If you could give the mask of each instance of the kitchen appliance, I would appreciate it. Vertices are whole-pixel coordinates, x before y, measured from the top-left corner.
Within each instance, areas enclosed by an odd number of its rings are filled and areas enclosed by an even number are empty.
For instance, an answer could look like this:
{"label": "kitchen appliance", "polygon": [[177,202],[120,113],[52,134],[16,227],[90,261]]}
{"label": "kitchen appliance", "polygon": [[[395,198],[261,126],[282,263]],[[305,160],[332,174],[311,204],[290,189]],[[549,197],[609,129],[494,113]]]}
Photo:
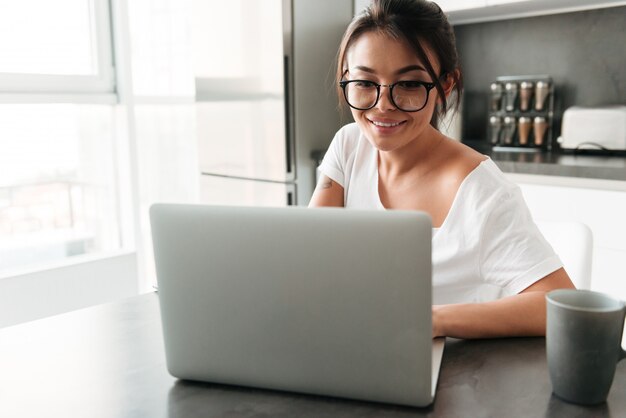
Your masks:
{"label": "kitchen appliance", "polygon": [[582,107],[578,106],[567,108],[563,114],[561,136],[557,139],[563,150],[574,150],[597,151],[601,153],[622,152],[626,151],[626,105],[617,105],[602,107]]}
{"label": "kitchen appliance", "polygon": [[353,0],[247,0],[240,2],[224,2],[212,0],[221,14],[227,10],[234,23],[226,25],[232,36],[205,36],[195,40],[200,51],[220,50],[219,59],[208,60],[207,69],[196,70],[196,91],[204,93],[196,96],[198,151],[200,172],[200,202],[209,204],[257,206],[281,206],[307,203],[315,186],[315,167],[309,156],[312,150],[326,147],[341,124],[336,97],[333,93],[331,71],[335,64],[336,53],[343,31],[353,17]]}
{"label": "kitchen appliance", "polygon": [[528,76],[499,76],[490,86],[490,97],[488,117],[488,140],[493,146],[493,151],[528,151],[533,152],[548,151],[552,149],[553,141],[554,99],[555,93],[554,84],[550,76],[544,75],[532,75]]}

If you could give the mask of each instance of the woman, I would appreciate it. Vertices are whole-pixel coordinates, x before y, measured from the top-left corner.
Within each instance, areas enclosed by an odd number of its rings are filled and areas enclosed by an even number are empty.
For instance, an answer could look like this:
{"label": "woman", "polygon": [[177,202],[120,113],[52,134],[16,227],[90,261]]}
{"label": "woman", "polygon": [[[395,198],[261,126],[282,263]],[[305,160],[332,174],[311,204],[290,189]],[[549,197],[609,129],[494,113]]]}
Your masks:
{"label": "woman", "polygon": [[489,158],[445,136],[437,130],[437,121],[449,109],[448,99],[456,97],[457,104],[463,89],[453,31],[437,4],[422,0],[374,0],[369,8],[355,18],[346,31],[339,50],[337,76],[341,99],[349,105],[355,122],[344,127],[337,133],[320,167],[322,176],[310,203],[310,207],[339,206],[353,208],[422,210],[430,214],[433,224],[433,335],[463,338],[480,338],[504,336],[545,335],[545,294],[548,290],[574,287],[559,259],[533,223],[518,187],[509,181]]}

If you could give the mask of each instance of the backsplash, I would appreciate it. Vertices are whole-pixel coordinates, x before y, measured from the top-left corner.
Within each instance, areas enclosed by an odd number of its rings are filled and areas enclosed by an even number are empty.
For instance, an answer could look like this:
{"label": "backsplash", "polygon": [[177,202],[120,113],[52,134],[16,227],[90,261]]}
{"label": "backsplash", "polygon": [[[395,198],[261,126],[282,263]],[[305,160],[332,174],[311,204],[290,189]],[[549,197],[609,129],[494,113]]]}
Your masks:
{"label": "backsplash", "polygon": [[538,75],[549,75],[554,79],[556,91],[554,133],[559,136],[562,111],[573,105],[590,106],[626,103],[626,32],[626,6],[553,15],[456,26],[455,33],[465,79],[465,95],[463,107],[463,140],[487,139],[487,127],[490,83],[499,76]]}

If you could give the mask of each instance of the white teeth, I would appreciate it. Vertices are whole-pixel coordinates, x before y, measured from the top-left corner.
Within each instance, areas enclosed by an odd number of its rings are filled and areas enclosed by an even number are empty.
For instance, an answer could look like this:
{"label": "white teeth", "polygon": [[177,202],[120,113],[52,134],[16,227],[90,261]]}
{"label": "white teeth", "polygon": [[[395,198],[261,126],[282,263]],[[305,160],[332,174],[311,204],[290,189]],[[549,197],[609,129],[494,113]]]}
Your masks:
{"label": "white teeth", "polygon": [[403,122],[392,123],[388,123],[373,121],[371,121],[374,125],[382,127],[392,127],[400,125]]}

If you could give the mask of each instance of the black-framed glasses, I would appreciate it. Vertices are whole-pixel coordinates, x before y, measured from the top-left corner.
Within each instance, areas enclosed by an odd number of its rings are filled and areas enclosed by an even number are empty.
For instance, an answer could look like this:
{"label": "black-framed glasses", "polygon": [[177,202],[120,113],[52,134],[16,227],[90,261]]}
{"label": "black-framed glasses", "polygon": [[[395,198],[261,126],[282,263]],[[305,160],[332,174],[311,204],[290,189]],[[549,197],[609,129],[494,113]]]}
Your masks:
{"label": "black-framed glasses", "polygon": [[435,83],[431,83],[419,81],[401,81],[391,84],[383,85],[367,80],[347,80],[338,82],[343,91],[345,99],[349,106],[358,110],[367,110],[373,108],[379,102],[381,87],[388,87],[392,104],[401,111],[410,112],[416,112],[421,110],[426,106],[430,91],[435,87]]}

